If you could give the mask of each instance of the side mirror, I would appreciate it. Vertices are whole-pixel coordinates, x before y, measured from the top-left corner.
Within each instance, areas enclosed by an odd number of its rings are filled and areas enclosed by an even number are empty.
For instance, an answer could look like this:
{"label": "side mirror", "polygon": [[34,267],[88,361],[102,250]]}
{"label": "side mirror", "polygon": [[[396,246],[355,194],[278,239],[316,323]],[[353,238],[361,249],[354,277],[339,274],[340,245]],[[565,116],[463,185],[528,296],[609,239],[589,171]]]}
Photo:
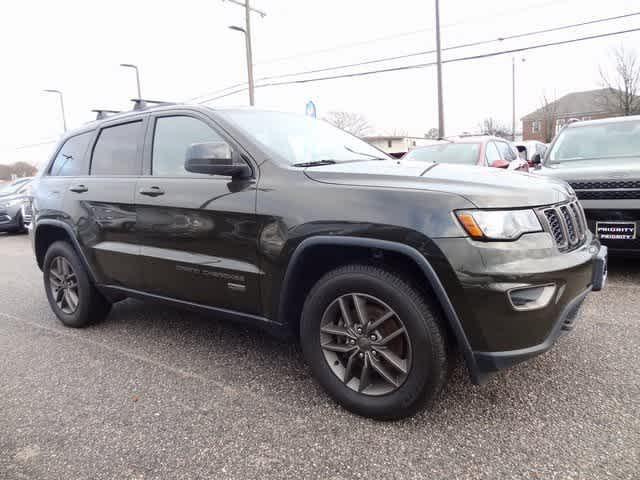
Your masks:
{"label": "side mirror", "polygon": [[502,159],[497,159],[499,160],[496,160],[491,163],[491,167],[496,168],[501,168],[505,169],[509,167],[510,163],[510,162],[507,161]]}
{"label": "side mirror", "polygon": [[233,178],[246,178],[251,175],[251,170],[247,164],[234,164],[231,149],[227,143],[223,142],[209,142],[205,143],[192,144],[186,152],[185,169],[190,172],[203,174],[229,176]]}
{"label": "side mirror", "polygon": [[530,163],[533,165],[540,165],[541,163],[541,157],[540,153],[535,153],[532,158]]}

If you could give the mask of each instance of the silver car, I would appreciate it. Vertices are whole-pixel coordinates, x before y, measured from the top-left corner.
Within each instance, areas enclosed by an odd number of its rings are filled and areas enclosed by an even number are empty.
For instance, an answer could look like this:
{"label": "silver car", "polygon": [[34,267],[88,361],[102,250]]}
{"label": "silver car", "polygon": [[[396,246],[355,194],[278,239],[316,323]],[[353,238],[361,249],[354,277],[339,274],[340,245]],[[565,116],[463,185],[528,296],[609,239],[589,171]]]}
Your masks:
{"label": "silver car", "polygon": [[[624,117],[575,122],[564,128],[556,137],[543,157],[537,156],[534,160],[538,167],[532,172],[565,180],[573,187],[584,209],[589,227],[611,253],[640,254],[640,240],[638,236],[638,228],[640,224],[640,116]],[[561,217],[559,227],[568,222]],[[564,234],[569,237],[573,234],[569,231]]]}
{"label": "silver car", "polygon": [[32,177],[16,180],[0,188],[0,232],[24,232],[30,219],[29,214],[24,211],[30,192],[29,184],[31,183]]}

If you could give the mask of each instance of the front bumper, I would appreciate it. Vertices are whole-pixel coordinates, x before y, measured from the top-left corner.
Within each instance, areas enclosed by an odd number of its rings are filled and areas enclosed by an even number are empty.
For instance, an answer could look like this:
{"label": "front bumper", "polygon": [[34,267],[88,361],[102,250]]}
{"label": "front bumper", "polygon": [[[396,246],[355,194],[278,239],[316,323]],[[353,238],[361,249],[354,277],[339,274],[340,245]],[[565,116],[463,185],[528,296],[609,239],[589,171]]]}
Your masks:
{"label": "front bumper", "polygon": [[[589,292],[601,289],[606,277],[607,248],[602,246],[589,234],[583,246],[567,253],[559,253],[547,233],[525,235],[516,242],[475,242],[469,239],[443,239],[436,242],[448,260],[456,259],[457,263],[452,264],[455,279],[447,284],[448,293],[459,317],[471,348],[476,370],[475,377],[510,366],[544,352],[551,348],[559,336],[572,327],[581,303]],[[547,303],[533,309],[517,309],[509,295],[514,289],[539,287],[553,284],[555,290]]]}

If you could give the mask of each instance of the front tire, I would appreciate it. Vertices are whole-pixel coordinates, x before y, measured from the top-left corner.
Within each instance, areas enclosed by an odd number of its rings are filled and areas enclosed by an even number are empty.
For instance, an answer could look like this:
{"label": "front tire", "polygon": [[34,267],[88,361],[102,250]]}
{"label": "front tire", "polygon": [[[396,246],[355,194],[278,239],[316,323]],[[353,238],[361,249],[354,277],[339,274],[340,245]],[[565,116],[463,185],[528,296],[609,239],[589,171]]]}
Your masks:
{"label": "front tire", "polygon": [[43,265],[44,283],[46,293],[51,308],[62,323],[66,326],[76,328],[84,327],[102,321],[108,314],[112,305],[97,290],[91,282],[82,262],[75,251],[69,243],[60,241],[52,244],[47,251]]}
{"label": "front tire", "polygon": [[334,399],[347,409],[362,416],[390,420],[410,416],[434,400],[444,385],[448,371],[446,345],[438,309],[426,301],[425,295],[400,276],[378,267],[367,265],[349,265],[329,272],[318,281],[311,291],[304,305],[301,322],[301,341],[303,353],[315,377]]}

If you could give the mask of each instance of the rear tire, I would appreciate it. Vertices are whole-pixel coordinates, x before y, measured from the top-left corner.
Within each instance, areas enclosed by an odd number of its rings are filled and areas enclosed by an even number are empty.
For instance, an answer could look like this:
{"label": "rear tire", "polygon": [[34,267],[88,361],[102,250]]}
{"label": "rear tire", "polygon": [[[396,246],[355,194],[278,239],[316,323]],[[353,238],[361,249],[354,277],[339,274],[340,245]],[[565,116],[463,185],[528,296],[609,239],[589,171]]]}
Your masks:
{"label": "rear tire", "polygon": [[111,305],[100,293],[91,282],[82,262],[74,249],[68,242],[59,241],[52,244],[46,252],[43,269],[45,291],[51,308],[62,323],[67,327],[80,328],[102,321],[109,313]]}
{"label": "rear tire", "polygon": [[430,304],[424,293],[413,287],[399,275],[371,265],[349,265],[332,271],[323,276],[312,289],[304,305],[301,322],[301,342],[303,353],[317,380],[339,404],[358,415],[385,420],[393,420],[410,416],[432,402],[440,392],[447,378],[447,352],[444,332],[437,308]]}

